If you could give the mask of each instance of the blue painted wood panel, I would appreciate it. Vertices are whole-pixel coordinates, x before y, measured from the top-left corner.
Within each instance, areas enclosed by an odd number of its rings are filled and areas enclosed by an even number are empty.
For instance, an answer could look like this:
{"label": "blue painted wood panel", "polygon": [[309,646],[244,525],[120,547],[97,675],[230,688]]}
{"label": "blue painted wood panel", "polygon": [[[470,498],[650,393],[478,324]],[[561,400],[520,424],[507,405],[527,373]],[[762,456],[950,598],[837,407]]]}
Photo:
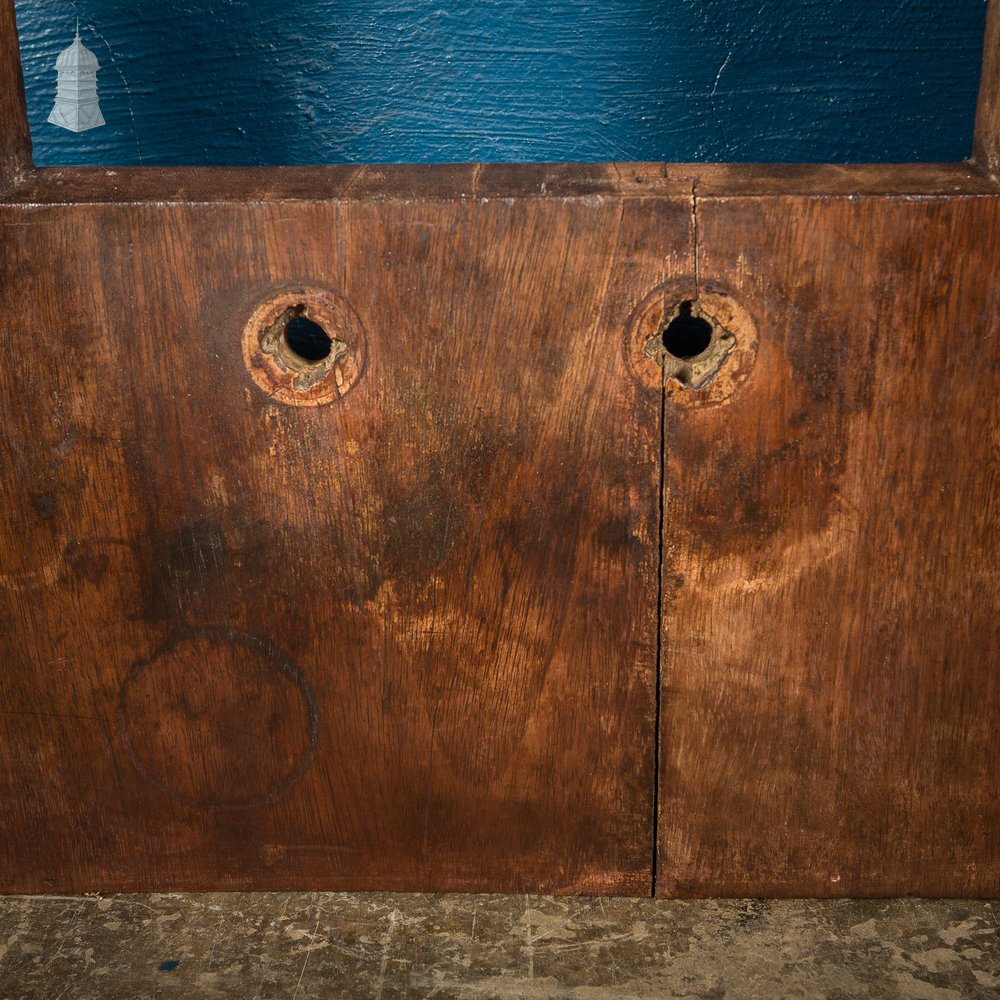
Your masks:
{"label": "blue painted wood panel", "polygon": [[227,165],[377,162],[665,160],[670,161],[954,161],[969,156],[987,0],[753,0],[211,0],[182,0],[168,5],[119,0],[80,0],[82,38],[102,62],[98,83],[107,127],[76,135],[46,123],[55,89],[54,58],[73,37],[74,7],[70,0],[16,0],[36,164],[212,164]]}

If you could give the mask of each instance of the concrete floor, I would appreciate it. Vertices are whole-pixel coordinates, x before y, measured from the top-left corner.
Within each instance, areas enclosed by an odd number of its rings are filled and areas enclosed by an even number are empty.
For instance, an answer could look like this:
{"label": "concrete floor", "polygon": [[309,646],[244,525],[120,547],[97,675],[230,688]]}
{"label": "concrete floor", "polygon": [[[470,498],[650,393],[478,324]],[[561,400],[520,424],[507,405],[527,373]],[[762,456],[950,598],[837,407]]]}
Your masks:
{"label": "concrete floor", "polygon": [[740,1000],[744,998],[911,998],[921,1000],[1000,997],[1000,903],[979,901],[677,901],[497,896],[368,894],[221,894],[0,897],[0,996],[5,1000],[95,998],[340,998],[501,998],[601,1000],[662,997]]}

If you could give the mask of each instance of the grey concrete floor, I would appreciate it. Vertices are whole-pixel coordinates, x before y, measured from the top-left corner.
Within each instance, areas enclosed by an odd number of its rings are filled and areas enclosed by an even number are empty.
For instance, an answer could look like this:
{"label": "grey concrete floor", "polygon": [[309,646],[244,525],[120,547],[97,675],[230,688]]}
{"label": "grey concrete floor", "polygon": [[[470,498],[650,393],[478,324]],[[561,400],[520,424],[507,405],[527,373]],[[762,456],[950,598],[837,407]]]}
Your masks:
{"label": "grey concrete floor", "polygon": [[367,894],[220,894],[0,897],[0,998],[18,998],[270,998],[502,998],[603,1000],[637,998],[903,998],[938,1000],[1000,997],[1000,903],[983,901],[674,901],[506,896]]}

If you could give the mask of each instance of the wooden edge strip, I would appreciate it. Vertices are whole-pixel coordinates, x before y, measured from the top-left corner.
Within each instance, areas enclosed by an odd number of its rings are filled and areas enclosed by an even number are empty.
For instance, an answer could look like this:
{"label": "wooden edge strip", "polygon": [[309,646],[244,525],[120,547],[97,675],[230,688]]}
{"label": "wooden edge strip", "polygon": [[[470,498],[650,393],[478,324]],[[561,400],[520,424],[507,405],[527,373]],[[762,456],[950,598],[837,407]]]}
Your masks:
{"label": "wooden edge strip", "polygon": [[990,0],[987,15],[982,73],[977,110],[974,144],[974,159],[978,166],[995,179],[1000,179],[1000,0]]}
{"label": "wooden edge strip", "polygon": [[34,171],[1,202],[26,205],[161,203],[245,203],[259,201],[387,201],[520,198],[650,197],[655,198],[795,196],[836,197],[897,195],[905,197],[996,194],[999,185],[976,166],[969,162],[953,164],[886,164],[874,165],[654,164],[650,163],[419,165],[240,168],[50,168]]}
{"label": "wooden edge strip", "polygon": [[31,144],[13,0],[0,0],[0,194],[13,189],[32,170]]}

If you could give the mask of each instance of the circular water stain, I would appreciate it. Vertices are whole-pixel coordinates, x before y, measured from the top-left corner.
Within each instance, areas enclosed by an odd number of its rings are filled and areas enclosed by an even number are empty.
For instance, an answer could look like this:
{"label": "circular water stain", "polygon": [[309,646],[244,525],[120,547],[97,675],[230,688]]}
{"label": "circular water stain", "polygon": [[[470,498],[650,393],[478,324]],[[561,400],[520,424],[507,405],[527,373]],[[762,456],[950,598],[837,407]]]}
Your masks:
{"label": "circular water stain", "polygon": [[318,715],[313,691],[295,664],[272,644],[255,635],[224,628],[196,628],[175,633],[148,659],[132,665],[120,692],[120,727],[127,753],[140,775],[160,790],[182,802],[206,809],[245,809],[275,800],[303,777],[318,743]]}

